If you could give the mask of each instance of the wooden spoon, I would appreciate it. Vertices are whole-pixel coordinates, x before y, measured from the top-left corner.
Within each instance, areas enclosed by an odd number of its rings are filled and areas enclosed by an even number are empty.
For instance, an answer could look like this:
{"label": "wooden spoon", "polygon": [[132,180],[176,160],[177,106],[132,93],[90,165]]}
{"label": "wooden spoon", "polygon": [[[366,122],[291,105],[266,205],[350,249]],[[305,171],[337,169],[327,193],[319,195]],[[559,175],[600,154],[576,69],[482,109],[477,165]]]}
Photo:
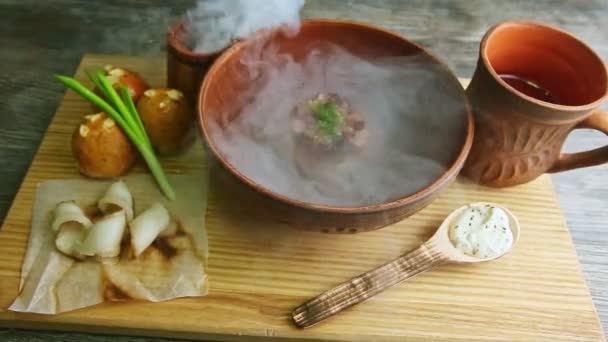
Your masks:
{"label": "wooden spoon", "polygon": [[[297,327],[306,328],[316,324],[348,308],[364,301],[376,295],[394,285],[437,266],[448,263],[477,263],[496,259],[509,252],[518,240],[520,233],[520,224],[514,215],[504,207],[491,203],[474,203],[469,206],[465,206],[457,209],[446,218],[433,236],[418,248],[394,260],[358,276],[327,291],[297,307],[292,313],[293,320]],[[479,258],[465,254],[456,248],[451,242],[448,235],[450,224],[456,220],[470,206],[483,206],[488,205],[504,210],[508,215],[513,236],[513,242],[510,248],[502,254],[491,258]]]}

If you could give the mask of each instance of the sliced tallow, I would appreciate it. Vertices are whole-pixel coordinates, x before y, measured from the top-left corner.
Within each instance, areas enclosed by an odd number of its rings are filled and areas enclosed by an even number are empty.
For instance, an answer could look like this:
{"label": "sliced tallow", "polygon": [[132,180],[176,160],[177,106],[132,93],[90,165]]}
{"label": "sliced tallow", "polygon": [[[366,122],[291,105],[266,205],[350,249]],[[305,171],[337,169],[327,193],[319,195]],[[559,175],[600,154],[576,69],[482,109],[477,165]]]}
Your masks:
{"label": "sliced tallow", "polygon": [[168,227],[170,221],[170,217],[168,212],[163,205],[156,203],[151,206],[130,222],[131,244],[135,256],[139,256],[145,249],[151,245],[158,235]]}
{"label": "sliced tallow", "polygon": [[88,229],[92,224],[90,220],[85,214],[82,209],[73,202],[61,202],[56,206],[55,211],[55,215],[54,219],[52,223],[52,227],[53,231],[59,231],[62,225],[73,222],[79,225],[84,229]]}
{"label": "sliced tallow", "polygon": [[58,250],[64,254],[76,257],[82,256],[76,250],[76,246],[80,245],[86,233],[85,229],[82,228],[78,223],[74,222],[68,222],[62,225],[56,237],[55,241],[55,245]]}
{"label": "sliced tallow", "polygon": [[131,194],[126,184],[122,181],[118,181],[110,185],[106,191],[104,195],[98,202],[98,206],[100,210],[106,214],[115,211],[114,208],[119,208],[123,210],[127,217],[127,220],[130,221],[133,219],[133,199]]}
{"label": "sliced tallow", "polygon": [[126,215],[122,210],[106,216],[94,223],[89,230],[83,242],[76,249],[80,254],[88,256],[96,256],[104,258],[114,257],[120,255],[120,247],[122,238],[126,228]]}

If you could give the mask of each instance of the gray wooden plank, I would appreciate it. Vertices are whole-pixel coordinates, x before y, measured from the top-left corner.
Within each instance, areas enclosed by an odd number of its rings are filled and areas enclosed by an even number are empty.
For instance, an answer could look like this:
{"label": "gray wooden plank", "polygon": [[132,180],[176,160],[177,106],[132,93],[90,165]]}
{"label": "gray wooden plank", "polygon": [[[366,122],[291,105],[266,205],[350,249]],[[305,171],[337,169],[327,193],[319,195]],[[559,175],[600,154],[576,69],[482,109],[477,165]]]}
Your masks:
{"label": "gray wooden plank", "polygon": [[[194,4],[192,0],[162,1],[113,0],[109,1],[66,0],[41,1],[30,0],[1,0],[0,5],[0,93],[3,99],[0,103],[0,179],[4,180],[0,193],[0,220],[3,220],[43,134],[63,94],[63,88],[50,77],[54,73],[72,74],[84,53],[109,53],[139,55],[156,55],[165,51],[165,30],[175,17]],[[608,61],[608,30],[606,26],[608,3],[604,0],[573,1],[565,0],[539,0],[526,2],[513,0],[490,1],[480,0],[415,0],[409,1],[387,0],[308,0],[304,13],[305,17],[348,18],[385,26],[419,42],[443,58],[459,76],[468,77],[473,73],[477,56],[479,39],[491,25],[506,19],[529,19],[553,24],[576,34],[592,46],[604,59]],[[608,235],[605,231],[608,225],[608,166],[602,166],[555,175],[554,179],[561,204],[566,216],[586,278],[605,330],[608,330]],[[111,338],[101,335],[61,333],[6,329],[0,331],[0,341],[104,341]],[[579,150],[605,143],[605,137],[595,132],[577,132],[567,143],[567,150]],[[168,340],[137,337],[113,336],[112,340],[128,342]]]}

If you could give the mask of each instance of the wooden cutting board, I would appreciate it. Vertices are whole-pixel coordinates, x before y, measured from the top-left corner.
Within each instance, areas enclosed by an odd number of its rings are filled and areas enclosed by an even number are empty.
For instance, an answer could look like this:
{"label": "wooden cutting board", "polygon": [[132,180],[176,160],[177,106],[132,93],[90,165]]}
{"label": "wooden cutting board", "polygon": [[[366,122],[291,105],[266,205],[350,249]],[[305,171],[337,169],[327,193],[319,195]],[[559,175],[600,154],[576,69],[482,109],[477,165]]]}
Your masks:
{"label": "wooden cutting board", "polygon": [[[573,245],[549,177],[544,176],[527,185],[501,190],[485,188],[460,179],[427,208],[410,218],[379,231],[354,235],[331,235],[293,230],[274,222],[272,217],[250,214],[256,204],[221,186],[212,173],[207,222],[210,245],[209,273],[212,291],[207,297],[182,299],[157,304],[138,302],[105,304],[54,316],[12,313],[6,310],[17,294],[22,260],[27,241],[36,184],[45,180],[80,177],[71,156],[70,137],[81,116],[91,112],[89,104],[70,91],[65,95],[0,231],[0,326],[178,337],[233,341],[267,340],[271,337],[293,340],[360,341],[426,341],[430,340],[469,341],[501,340],[508,341],[603,341],[600,324],[583,278]],[[344,313],[308,330],[297,330],[290,322],[290,311],[310,297],[416,247],[431,235],[442,219],[458,206],[475,201],[489,201],[504,204],[517,215],[522,225],[521,239],[511,254],[497,261],[478,265],[450,265],[439,268],[395,287]],[[75,77],[85,81],[83,70],[102,67],[107,64],[123,66],[139,72],[154,86],[163,86],[165,81],[165,58],[86,55]],[[206,156],[199,143],[187,153],[177,158],[162,160],[170,173],[188,173],[206,165]],[[134,172],[146,172],[140,164]]]}

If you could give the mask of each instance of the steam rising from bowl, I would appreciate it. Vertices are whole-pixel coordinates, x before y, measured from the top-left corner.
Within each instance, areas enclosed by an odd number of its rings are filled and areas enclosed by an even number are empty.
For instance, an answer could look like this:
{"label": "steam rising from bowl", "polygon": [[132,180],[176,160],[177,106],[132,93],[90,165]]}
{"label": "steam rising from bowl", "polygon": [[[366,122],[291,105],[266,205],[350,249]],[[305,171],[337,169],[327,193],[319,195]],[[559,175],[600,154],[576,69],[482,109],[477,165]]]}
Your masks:
{"label": "steam rising from bowl", "polygon": [[[221,119],[208,123],[215,126],[210,137],[220,154],[244,176],[274,192],[296,200],[321,205],[344,207],[356,207],[377,204],[408,196],[428,186],[443,175],[456,159],[459,152],[456,146],[462,146],[466,133],[466,106],[460,89],[445,83],[444,71],[439,64],[430,63],[427,55],[371,57],[353,53],[339,45],[318,41],[308,46],[306,55],[295,58],[267,39],[258,37],[255,43],[249,45],[239,61],[246,87],[240,90],[243,94],[240,99],[233,99],[233,110],[224,107],[225,112],[208,116]],[[308,158],[312,163],[305,173],[298,165],[298,143],[291,129],[291,114],[295,107],[320,93],[335,93],[344,99],[364,117],[369,136],[366,146],[359,152],[332,158]]]}
{"label": "steam rising from bowl", "polygon": [[191,49],[196,53],[209,53],[221,50],[228,46],[235,39],[245,38],[257,30],[288,24],[296,29],[300,21],[299,12],[304,4],[304,0],[206,0],[197,2],[195,7],[188,11],[184,18],[186,30],[180,39]]}

